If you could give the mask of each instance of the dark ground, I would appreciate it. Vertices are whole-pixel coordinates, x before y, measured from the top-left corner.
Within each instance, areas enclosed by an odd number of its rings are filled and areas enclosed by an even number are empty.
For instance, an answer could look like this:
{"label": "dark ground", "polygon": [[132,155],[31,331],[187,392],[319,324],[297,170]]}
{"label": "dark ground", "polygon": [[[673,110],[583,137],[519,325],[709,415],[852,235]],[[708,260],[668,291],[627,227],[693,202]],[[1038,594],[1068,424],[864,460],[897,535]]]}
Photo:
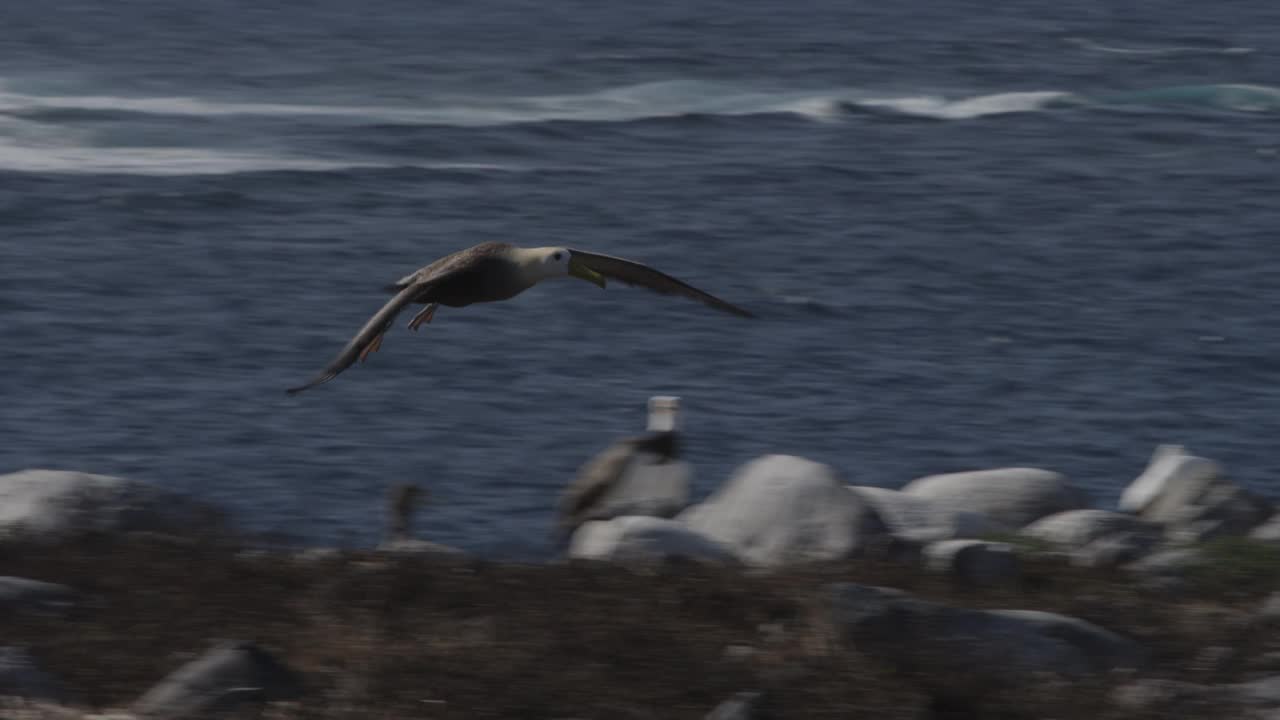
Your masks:
{"label": "dark ground", "polygon": [[[1177,596],[1139,591],[1121,575],[1072,569],[1050,561],[1031,562],[1019,586],[995,590],[970,590],[887,561],[864,560],[766,575],[675,564],[633,569],[581,563],[534,566],[353,551],[305,561],[289,561],[279,555],[240,553],[241,540],[143,535],[92,535],[52,545],[12,541],[0,546],[0,573],[63,583],[80,591],[85,600],[61,617],[16,613],[0,619],[3,643],[26,645],[45,669],[62,678],[94,708],[121,708],[216,639],[254,640],[301,674],[305,690],[300,700],[270,711],[278,717],[337,718],[703,718],[716,704],[743,690],[767,690],[775,718],[921,718],[932,701],[905,675],[840,645],[828,619],[824,584],[841,579],[903,588],[924,597],[962,606],[1033,608],[1077,616],[1138,640],[1152,650],[1155,662],[1144,674],[1200,682],[1228,682],[1250,678],[1254,657],[1280,649],[1280,631],[1250,622],[1270,584],[1228,575]],[[1132,718],[1107,703],[1101,685],[1008,695],[953,717],[1012,718]],[[1218,645],[1237,651],[1225,663],[1205,663],[1203,651]],[[749,657],[731,657],[730,646],[754,647]],[[1179,717],[1197,717],[1199,712],[1184,706]]]}

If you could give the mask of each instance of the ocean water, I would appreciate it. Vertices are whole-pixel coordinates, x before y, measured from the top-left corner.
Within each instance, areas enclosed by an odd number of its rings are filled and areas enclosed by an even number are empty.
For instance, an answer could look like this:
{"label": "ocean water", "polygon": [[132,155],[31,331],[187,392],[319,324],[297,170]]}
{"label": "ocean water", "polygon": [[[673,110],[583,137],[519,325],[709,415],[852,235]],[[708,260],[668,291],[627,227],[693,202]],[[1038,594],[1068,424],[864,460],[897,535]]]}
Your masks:
{"label": "ocean water", "polygon": [[[926,473],[1026,464],[1060,470],[1110,505],[1159,443],[1176,442],[1224,463],[1234,478],[1263,492],[1280,493],[1280,5],[1271,2],[1021,3],[674,2],[480,0],[449,5],[395,0],[299,3],[48,0],[0,7],[0,472],[40,466],[125,475],[165,484],[229,506],[246,525],[327,544],[376,541],[388,483],[417,480],[434,495],[419,522],[420,535],[492,556],[531,558],[545,554],[555,498],[581,462],[619,436],[642,429],[649,395],[679,394],[699,498],[758,454],[791,452],[835,465],[854,483],[895,487]],[[418,334],[396,327],[377,354],[329,384],[292,398],[282,391],[318,371],[386,298],[379,287],[443,254],[483,240],[575,246],[643,260],[761,315],[750,322],[639,289],[564,281],[537,287],[509,303],[443,310]]]}

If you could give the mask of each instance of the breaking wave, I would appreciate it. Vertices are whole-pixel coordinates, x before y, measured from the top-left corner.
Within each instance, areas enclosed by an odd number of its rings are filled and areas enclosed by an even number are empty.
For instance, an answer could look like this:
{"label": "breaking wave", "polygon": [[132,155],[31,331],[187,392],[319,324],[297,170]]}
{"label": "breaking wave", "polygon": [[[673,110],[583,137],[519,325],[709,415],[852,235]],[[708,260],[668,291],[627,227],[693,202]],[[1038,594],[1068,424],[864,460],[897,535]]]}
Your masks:
{"label": "breaking wave", "polygon": [[688,80],[674,80],[633,85],[580,94],[488,98],[445,96],[423,99],[421,107],[323,105],[218,101],[185,97],[149,98],[88,95],[44,96],[10,92],[0,85],[0,113],[39,118],[42,113],[71,110],[197,117],[266,116],[331,119],[373,123],[468,126],[506,125],[555,121],[622,122],[695,115],[722,116],[788,114],[820,121],[835,120],[850,109],[888,110],[943,119],[964,119],[1081,105],[1192,104],[1218,109],[1275,111],[1280,108],[1280,89],[1258,85],[1220,84],[1150,89],[1096,96],[1060,91],[1007,92],[956,97],[937,93],[886,95],[860,90],[781,90],[744,88],[728,84]]}
{"label": "breaking wave", "polygon": [[941,93],[878,94],[862,90],[782,90],[747,88],[722,83],[682,80],[634,85],[581,94],[496,98],[441,97],[423,100],[420,107],[353,106],[215,101],[195,98],[145,98],[96,95],[36,95],[12,92],[0,83],[0,169],[31,172],[174,174],[234,173],[277,170],[310,171],[387,167],[511,171],[530,169],[496,164],[481,164],[389,161],[377,156],[346,159],[350,152],[338,151],[338,159],[297,154],[199,147],[142,147],[124,147],[103,142],[80,113],[110,113],[111,122],[129,124],[129,115],[229,118],[235,116],[292,117],[302,122],[317,118],[359,127],[350,132],[378,132],[371,125],[476,127],[554,122],[623,123],[667,118],[710,117],[787,116],[831,124],[860,114],[873,113],[947,120],[969,120],[1002,115],[1097,108],[1156,109],[1170,108],[1257,113],[1280,113],[1280,87],[1239,84],[1188,85],[1091,95],[1055,90],[949,96]]}
{"label": "breaking wave", "polygon": [[1257,51],[1253,48],[1242,46],[1171,46],[1125,47],[1103,44],[1086,38],[1068,37],[1066,41],[1088,51],[1117,55],[1151,58],[1185,56],[1203,56],[1210,55],[1233,56],[1249,55]]}

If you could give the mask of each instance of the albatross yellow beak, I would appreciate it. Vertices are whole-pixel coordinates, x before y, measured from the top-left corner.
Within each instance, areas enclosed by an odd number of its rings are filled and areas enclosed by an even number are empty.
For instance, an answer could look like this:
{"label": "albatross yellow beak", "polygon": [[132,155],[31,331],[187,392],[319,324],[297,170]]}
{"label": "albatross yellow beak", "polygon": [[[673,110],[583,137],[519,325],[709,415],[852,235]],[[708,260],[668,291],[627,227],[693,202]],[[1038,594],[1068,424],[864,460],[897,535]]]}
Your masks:
{"label": "albatross yellow beak", "polygon": [[571,256],[568,265],[570,275],[593,283],[602,288],[606,288],[606,280],[602,275],[583,264],[577,257]]}

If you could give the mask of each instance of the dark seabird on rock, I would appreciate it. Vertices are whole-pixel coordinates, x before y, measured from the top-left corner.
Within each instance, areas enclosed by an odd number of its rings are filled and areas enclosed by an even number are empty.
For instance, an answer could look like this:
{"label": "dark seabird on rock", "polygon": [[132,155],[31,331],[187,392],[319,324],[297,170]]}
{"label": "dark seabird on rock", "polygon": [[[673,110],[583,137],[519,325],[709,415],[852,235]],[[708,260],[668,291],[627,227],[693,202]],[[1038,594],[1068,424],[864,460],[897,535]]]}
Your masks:
{"label": "dark seabird on rock", "polygon": [[561,495],[556,528],[558,539],[564,541],[584,522],[627,514],[670,517],[682,510],[688,498],[688,465],[680,460],[680,439],[676,424],[679,402],[677,397],[655,396],[649,400],[648,433],[619,440],[586,462]]}
{"label": "dark seabird on rock", "polygon": [[506,301],[544,280],[570,276],[586,280],[604,288],[608,277],[668,295],[681,295],[704,303],[713,308],[742,317],[755,317],[752,313],[722,300],[648,266],[626,259],[562,247],[521,248],[506,243],[488,242],[446,256],[408,275],[385,289],[395,295],[374,314],[322,372],[304,384],[287,390],[290,395],[331,380],[358,360],[362,361],[380,347],[384,335],[399,314],[408,304],[420,304],[425,306],[407,325],[414,330],[431,321],[438,306],[462,307],[476,303]]}

